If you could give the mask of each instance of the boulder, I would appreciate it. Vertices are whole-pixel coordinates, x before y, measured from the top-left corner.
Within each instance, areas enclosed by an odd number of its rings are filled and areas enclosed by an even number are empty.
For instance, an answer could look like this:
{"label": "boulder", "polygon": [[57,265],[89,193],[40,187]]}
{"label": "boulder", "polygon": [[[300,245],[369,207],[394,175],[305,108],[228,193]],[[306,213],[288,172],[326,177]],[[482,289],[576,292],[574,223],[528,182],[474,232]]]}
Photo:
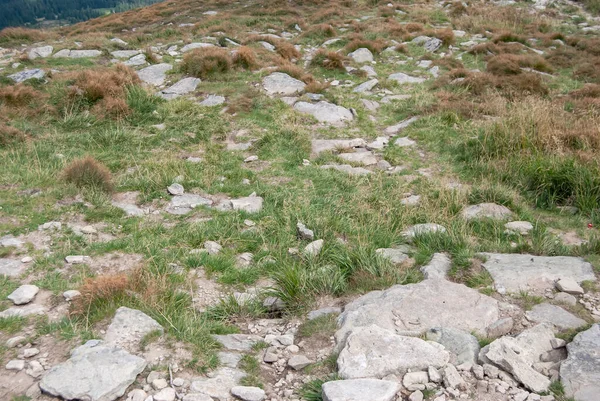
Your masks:
{"label": "boulder", "polygon": [[527,291],[531,290],[538,291],[554,288],[555,281],[564,278],[570,278],[578,283],[587,280],[596,281],[592,266],[582,258],[562,256],[539,256],[523,254],[507,254],[481,253],[487,259],[482,266],[491,274],[497,289],[501,288],[511,293],[517,293],[522,290]]}
{"label": "boulder", "polygon": [[371,379],[355,379],[351,380],[341,380],[325,382],[322,386],[323,401],[390,401],[394,400],[401,386],[397,382],[383,380]]}
{"label": "boulder", "polygon": [[138,374],[144,370],[146,363],[144,359],[130,354],[118,347],[104,344],[98,340],[91,340],[72,351],[70,359],[50,369],[42,378],[39,385],[44,392],[69,400],[112,401],[123,395],[128,387],[134,382]]}
{"label": "boulder", "polygon": [[303,82],[292,77],[287,74],[279,72],[274,72],[263,79],[263,86],[268,95],[278,95],[291,96],[303,92],[306,86]]}
{"label": "boulder", "polygon": [[171,70],[174,67],[171,65],[166,63],[162,63],[149,66],[138,71],[138,75],[141,80],[147,84],[157,86],[163,85],[166,78],[166,72]]}
{"label": "boulder", "polygon": [[597,401],[600,393],[600,324],[595,324],[591,328],[576,335],[572,342],[567,345],[568,355],[567,359],[563,361],[560,367],[560,379],[564,386],[566,396],[575,398],[578,401]]}
{"label": "boulder", "polygon": [[365,63],[374,61],[374,57],[372,53],[369,49],[365,48],[360,48],[350,53],[349,52],[348,57],[352,58],[354,62],[359,63]]}
{"label": "boulder", "polygon": [[320,101],[317,103],[310,103],[301,101],[294,104],[294,109],[301,113],[312,115],[317,121],[336,126],[344,125],[347,121],[352,121],[354,117],[350,110],[340,106],[324,101]]}
{"label": "boulder", "polygon": [[200,79],[188,77],[183,79],[179,81],[175,84],[168,88],[161,91],[158,95],[163,98],[169,100],[176,98],[194,91],[198,85],[201,81]]}
{"label": "boulder", "polygon": [[39,291],[38,287],[34,285],[22,285],[10,294],[7,298],[12,301],[16,305],[22,305],[31,302]]}
{"label": "boulder", "polygon": [[459,365],[465,363],[476,364],[480,348],[478,340],[472,334],[449,327],[431,328],[426,333],[426,339],[430,341],[434,341],[443,345],[445,349],[452,353],[451,362],[455,365]]}
{"label": "boulder", "polygon": [[504,206],[491,203],[483,203],[475,205],[467,206],[461,213],[463,217],[467,220],[472,220],[476,219],[487,218],[495,220],[501,220],[506,219],[512,216],[512,212],[508,208]]}
{"label": "boulder", "polygon": [[153,319],[139,310],[132,309],[125,307],[120,307],[116,312],[111,322],[106,331],[104,338],[106,344],[113,344],[131,351],[137,350],[143,338],[148,334],[157,331],[162,334],[164,331],[163,327]]}
{"label": "boulder", "polygon": [[528,320],[538,323],[550,323],[560,330],[576,329],[587,324],[585,320],[577,317],[569,312],[558,306],[547,303],[543,303],[534,306],[531,310],[526,312],[526,316]]}
{"label": "boulder", "polygon": [[425,370],[430,366],[438,368],[445,366],[449,359],[449,353],[440,346],[422,340],[418,338],[398,335],[395,331],[382,328],[375,325],[364,327],[355,328],[348,336],[344,346],[339,355],[337,361],[339,375],[345,379],[372,378],[382,378],[391,374],[403,374],[409,371],[418,370]]}

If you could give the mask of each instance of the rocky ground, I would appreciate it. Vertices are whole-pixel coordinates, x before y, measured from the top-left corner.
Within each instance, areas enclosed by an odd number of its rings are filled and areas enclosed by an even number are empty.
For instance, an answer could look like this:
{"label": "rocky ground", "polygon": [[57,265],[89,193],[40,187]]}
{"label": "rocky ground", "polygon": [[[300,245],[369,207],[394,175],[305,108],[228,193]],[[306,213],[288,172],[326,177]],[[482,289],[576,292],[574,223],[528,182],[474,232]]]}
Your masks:
{"label": "rocky ground", "polygon": [[271,400],[380,401],[400,400],[557,401],[598,401],[600,396],[600,239],[598,235],[600,122],[600,19],[578,3],[563,1],[511,2],[208,2],[172,1],[55,30],[5,29],[0,39],[0,400],[175,401]]}

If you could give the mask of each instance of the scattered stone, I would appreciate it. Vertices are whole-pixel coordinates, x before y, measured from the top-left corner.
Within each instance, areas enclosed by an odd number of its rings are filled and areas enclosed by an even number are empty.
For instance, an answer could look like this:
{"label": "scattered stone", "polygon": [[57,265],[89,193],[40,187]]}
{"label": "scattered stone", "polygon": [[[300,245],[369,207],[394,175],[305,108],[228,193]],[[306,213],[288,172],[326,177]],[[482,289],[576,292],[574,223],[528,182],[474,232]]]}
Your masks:
{"label": "scattered stone", "polygon": [[7,298],[12,301],[16,305],[22,305],[31,302],[36,295],[39,291],[38,287],[34,285],[22,285],[10,294]]}
{"label": "scattered stone", "polygon": [[581,327],[588,323],[584,320],[579,318],[558,306],[547,303],[543,303],[534,306],[531,310],[526,312],[526,317],[531,321],[538,323],[548,322],[552,324],[561,330],[574,329]]}
{"label": "scattered stone", "polygon": [[317,103],[310,103],[301,101],[294,104],[294,109],[299,112],[311,115],[320,122],[336,126],[344,125],[347,121],[352,121],[354,117],[350,110],[340,106],[324,101],[320,101]]}
{"label": "scattered stone", "polygon": [[261,401],[265,399],[266,395],[264,390],[260,388],[256,387],[242,386],[236,386],[231,389],[231,394],[243,401]]}
{"label": "scattered stone", "polygon": [[236,351],[240,351],[244,352],[251,351],[253,346],[258,342],[262,341],[262,337],[256,335],[238,334],[230,334],[226,335],[213,335],[213,338],[218,342],[225,348],[229,350]]}
{"label": "scattered stone", "polygon": [[596,401],[600,390],[600,324],[595,324],[588,330],[578,333],[574,338],[572,342],[567,345],[568,355],[567,359],[563,361],[560,367],[560,379],[565,388],[565,396],[574,398],[578,401]]}
{"label": "scattered stone", "polygon": [[[84,58],[93,58],[98,57],[102,55],[102,52],[99,50],[70,50],[68,57],[73,59]],[[56,53],[53,57],[57,57],[58,53]]]}
{"label": "scattered stone", "polygon": [[476,219],[487,218],[495,220],[501,220],[506,219],[512,216],[512,212],[508,208],[504,206],[491,203],[480,203],[482,204],[467,206],[461,213],[464,218],[468,220],[472,220]]}
{"label": "scattered stone", "polygon": [[[395,125],[388,127],[384,130],[385,134],[392,136],[397,134],[401,131],[406,128],[419,119],[420,118],[415,116],[407,119]],[[403,146],[403,142],[399,142],[397,146]]]}
{"label": "scattered stone", "polygon": [[63,296],[66,301],[71,301],[80,296],[81,296],[81,293],[79,291],[75,290],[70,290],[63,292]]}
{"label": "scattered stone", "polygon": [[418,391],[413,392],[408,398],[409,401],[422,401],[424,400],[424,396],[422,392],[420,390],[416,390]]}
{"label": "scattered stone", "polygon": [[25,367],[25,361],[20,359],[18,360],[11,360],[5,365],[5,369],[9,370],[20,371],[24,369]]}
{"label": "scattered stone", "polygon": [[[480,348],[478,340],[474,336],[469,333],[449,327],[429,329],[426,333],[427,340],[436,342],[441,344],[456,357],[454,361],[451,357],[451,362],[455,365],[459,365],[465,363],[476,364]],[[454,385],[449,387],[457,388]]]}
{"label": "scattered stone", "polygon": [[243,161],[246,163],[257,161],[259,160],[259,157],[255,155],[253,155],[248,157]]}
{"label": "scattered stone", "polygon": [[192,381],[190,388],[190,392],[195,393],[202,393],[219,400],[227,400],[231,398],[230,389],[239,385],[239,382],[247,375],[239,370],[225,367],[213,372],[213,376],[209,378],[199,378]]}
{"label": "scattered stone", "polygon": [[186,45],[181,48],[181,53],[183,53],[196,49],[211,47],[215,47],[216,46],[210,43],[191,43]]}
{"label": "scattered stone", "polygon": [[112,57],[119,59],[129,59],[141,53],[141,51],[139,50],[117,50],[119,51],[114,51],[110,53]]}
{"label": "scattered stone", "polygon": [[431,366],[438,368],[445,366],[449,359],[449,353],[440,346],[435,346],[418,338],[397,335],[394,331],[388,330],[374,325],[364,327],[356,327],[347,337],[345,344],[338,357],[337,363],[340,376],[345,379],[367,378],[371,377],[382,378],[391,374],[403,374],[410,370],[424,370]]}
{"label": "scattered stone", "polygon": [[391,401],[395,399],[397,393],[400,389],[399,383],[385,380],[367,379],[355,379],[351,380],[341,380],[325,382],[322,386],[323,401]]}
{"label": "scattered stone", "polygon": [[562,303],[567,305],[574,306],[577,304],[577,298],[574,296],[570,294],[562,292],[560,292],[554,296],[554,301],[558,303]]}
{"label": "scattered stone", "polygon": [[141,80],[146,83],[150,85],[158,86],[163,85],[166,78],[166,72],[171,70],[174,67],[171,65],[166,63],[162,63],[149,66],[139,71],[138,70],[138,75]]}
{"label": "scattered stone", "polygon": [[466,390],[466,384],[458,372],[456,368],[452,364],[448,364],[443,370],[444,384],[447,387],[460,390]]}
{"label": "scattered stone", "polygon": [[582,287],[574,280],[571,278],[565,278],[559,279],[556,283],[556,288],[560,291],[573,295],[583,295],[584,291]]}
{"label": "scattered stone", "polygon": [[176,392],[173,388],[169,387],[167,387],[158,392],[158,393],[154,394],[153,399],[155,401],[174,401],[176,397]]}
{"label": "scattered stone", "polygon": [[21,261],[3,258],[0,258],[0,274],[9,277],[17,277],[21,275],[26,269],[26,267]]}
{"label": "scattered stone", "polygon": [[193,194],[185,194],[181,195],[173,196],[170,202],[167,206],[165,210],[168,213],[176,215],[181,215],[186,214],[190,212],[195,208],[199,206],[208,206],[212,205],[212,201],[199,195]]}
{"label": "scattered stone", "polygon": [[139,54],[135,56],[124,62],[123,63],[124,65],[129,66],[139,66],[147,64],[146,55],[144,54]]}
{"label": "scattered stone", "polygon": [[21,248],[25,243],[21,240],[11,235],[7,235],[0,238],[0,247],[12,247]]}
{"label": "scattered stone", "polygon": [[140,389],[134,389],[128,393],[127,401],[145,401],[148,395],[147,394],[144,390]]}
{"label": "scattered stone", "polygon": [[167,380],[163,378],[160,378],[156,379],[151,382],[152,386],[155,390],[161,390],[167,387],[168,385]]}
{"label": "scattered stone", "polygon": [[70,255],[65,257],[65,259],[66,263],[71,264],[83,264],[88,263],[92,260],[89,256],[79,255]]}
{"label": "scattered stone", "polygon": [[171,100],[187,94],[194,91],[200,83],[201,79],[188,77],[183,79],[179,81],[175,84],[170,87],[159,92],[159,96],[167,100]]}
{"label": "scattered stone", "polygon": [[304,250],[304,255],[308,256],[309,257],[314,257],[318,255],[320,253],[324,243],[324,240],[320,239],[312,242],[307,245]]}
{"label": "scattered stone", "polygon": [[375,251],[376,254],[389,261],[394,264],[401,264],[407,260],[408,260],[409,256],[405,253],[407,249],[405,248],[397,249],[399,248],[380,248]]}
{"label": "scattered stone", "polygon": [[183,398],[182,401],[214,401],[213,398],[208,395],[200,393],[188,393],[190,394],[186,394]]}
{"label": "scattered stone", "polygon": [[494,280],[496,288],[502,288],[511,293],[518,293],[522,290],[526,291],[533,290],[541,291],[554,288],[556,280],[570,278],[578,283],[587,280],[596,281],[592,265],[581,258],[562,256],[555,256],[551,257],[522,254],[507,254],[481,253],[487,259],[482,266],[488,271]]}
{"label": "scattered stone", "polygon": [[214,241],[205,241],[204,244],[204,248],[207,252],[210,255],[214,255],[218,254],[222,250],[222,246],[218,243]]}
{"label": "scattered stone", "polygon": [[370,80],[365,82],[357,86],[353,91],[355,93],[362,93],[370,91],[380,82],[376,79],[372,79]]}
{"label": "scattered stone", "polygon": [[6,341],[6,347],[9,348],[13,348],[25,342],[28,339],[24,336],[16,336],[11,338]]}
{"label": "scattered stone", "polygon": [[225,97],[217,95],[208,95],[205,100],[204,100],[198,104],[201,106],[206,107],[211,107],[218,106],[224,104],[226,100]]}
{"label": "scattered stone", "polygon": [[310,240],[310,241],[314,240],[314,232],[306,227],[303,223],[299,222],[297,222],[297,236],[302,240]]}
{"label": "scattered stone", "polygon": [[39,383],[41,389],[46,393],[69,400],[80,399],[86,399],[92,401],[112,401],[123,395],[125,391],[135,380],[138,374],[144,370],[146,363],[144,359],[130,354],[118,347],[103,344],[98,340],[91,340],[72,351],[70,359],[50,369]]}
{"label": "scattered stone", "polygon": [[446,228],[440,225],[433,223],[425,223],[423,224],[418,224],[410,227],[401,234],[410,239],[415,237],[419,235],[424,235],[440,233],[446,233]]}
{"label": "scattered stone", "polygon": [[509,222],[504,225],[507,230],[512,233],[518,233],[516,234],[526,235],[533,229],[533,225],[529,222],[525,221],[512,221],[514,222]]}
{"label": "scattered stone", "polygon": [[257,213],[262,210],[263,202],[263,198],[252,194],[251,196],[231,200],[231,203],[233,210],[239,210],[244,211],[248,213]]}
{"label": "scattered stone", "polygon": [[172,195],[183,195],[185,191],[183,186],[182,185],[178,183],[174,183],[167,188],[167,191]]}
{"label": "scattered stone", "polygon": [[320,167],[322,169],[332,169],[343,172],[350,175],[359,175],[357,176],[373,174],[371,173],[373,172],[362,167],[355,167],[345,164],[341,165],[337,164],[327,164]]}
{"label": "scattered stone", "polygon": [[333,314],[339,315],[342,311],[343,310],[339,307],[326,307],[320,309],[309,312],[307,316],[308,320],[313,320],[322,316]]}
{"label": "scattered stone", "polygon": [[33,315],[43,315],[47,312],[46,308],[42,305],[32,304],[27,304],[29,305],[11,307],[1,312],[0,313],[0,318],[19,317],[25,317]]}
{"label": "scattered stone", "polygon": [[303,82],[292,77],[287,74],[279,72],[274,72],[263,79],[263,86],[268,95],[278,95],[291,96],[303,92],[306,86]]}
{"label": "scattered stone", "polygon": [[404,375],[402,382],[403,385],[408,391],[423,390],[425,389],[428,382],[429,382],[429,378],[427,372],[409,372]]}
{"label": "scattered stone", "polygon": [[425,82],[426,78],[415,77],[399,72],[400,73],[396,73],[389,75],[388,79],[394,81],[395,81],[400,84],[406,84],[421,83]]}
{"label": "scattered stone", "polygon": [[28,348],[24,350],[23,351],[23,357],[26,358],[30,358],[39,354],[40,353],[39,349],[35,348]]}
{"label": "scattered stone", "polygon": [[372,62],[374,61],[374,57],[372,53],[369,49],[365,48],[360,48],[350,53],[349,52],[348,57],[352,58],[354,62],[359,63],[363,63]]}
{"label": "scattered stone", "polygon": [[307,366],[313,363],[314,362],[309,359],[303,355],[295,355],[288,360],[288,366],[295,370],[301,370],[305,368]]}
{"label": "scattered stone", "polygon": [[32,79],[43,79],[46,74],[44,70],[38,69],[28,69],[30,70],[25,70],[8,76],[8,78],[13,80],[16,83],[20,83]]}
{"label": "scattered stone", "polygon": [[173,385],[176,387],[181,387],[185,384],[185,380],[182,378],[177,378],[173,379]]}
{"label": "scattered stone", "polygon": [[410,147],[416,145],[416,141],[412,140],[407,137],[400,137],[399,139],[398,137],[394,143],[396,146],[403,147]]}
{"label": "scattered stone", "polygon": [[33,60],[37,58],[46,58],[52,55],[53,50],[54,50],[52,46],[48,45],[47,46],[37,47],[30,50],[28,54],[28,59]]}
{"label": "scattered stone", "polygon": [[126,349],[135,349],[141,342],[144,337],[148,334],[157,331],[162,334],[164,330],[160,324],[141,311],[124,307],[120,307],[116,312],[108,328],[104,337],[107,345],[112,344],[119,346]]}
{"label": "scattered stone", "polygon": [[265,307],[268,311],[273,312],[281,311],[285,308],[285,304],[284,301],[277,297],[267,297],[263,302],[263,307]]}

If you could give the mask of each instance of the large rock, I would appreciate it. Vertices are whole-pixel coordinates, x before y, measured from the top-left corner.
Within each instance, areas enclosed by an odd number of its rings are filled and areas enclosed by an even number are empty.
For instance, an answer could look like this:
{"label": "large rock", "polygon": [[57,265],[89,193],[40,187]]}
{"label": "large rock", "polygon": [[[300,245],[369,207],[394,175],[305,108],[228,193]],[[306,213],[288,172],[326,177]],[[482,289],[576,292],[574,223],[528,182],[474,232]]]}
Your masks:
{"label": "large rock", "polygon": [[167,100],[171,100],[194,91],[198,85],[202,81],[197,78],[188,77],[183,79],[179,81],[175,84],[170,87],[163,90],[159,92],[159,96]]}
{"label": "large rock", "polygon": [[209,378],[203,378],[193,379],[190,388],[190,392],[195,393],[202,393],[220,401],[230,401],[231,399],[230,392],[233,387],[238,386],[240,381],[246,376],[246,374],[236,369],[224,367],[219,369],[213,373],[213,376]]}
{"label": "large rock", "polygon": [[139,78],[144,82],[150,85],[158,86],[163,85],[166,78],[166,72],[171,70],[173,68],[172,65],[165,63],[160,64],[152,65],[141,70],[138,73]]}
{"label": "large rock", "polygon": [[396,382],[383,380],[371,379],[355,379],[351,380],[340,380],[327,382],[322,385],[322,393],[324,401],[391,401],[395,399],[396,394],[400,389],[400,384]]}
{"label": "large rock", "polygon": [[339,354],[337,361],[339,375],[345,379],[370,378],[382,378],[391,374],[403,374],[410,370],[425,370],[430,366],[441,368],[449,361],[449,353],[440,346],[434,343],[429,343],[418,338],[398,335],[392,330],[387,330],[375,325],[354,329],[347,339],[344,347]]}
{"label": "large rock", "polygon": [[164,331],[163,327],[153,319],[139,310],[132,309],[125,307],[120,307],[116,312],[108,328],[104,337],[106,344],[113,344],[132,351],[139,346],[144,336],[157,330],[161,335]]}
{"label": "large rock", "polygon": [[336,126],[340,126],[354,119],[351,111],[343,107],[324,101],[320,101],[317,103],[310,103],[301,101],[294,104],[294,109],[302,113],[311,115],[320,122]]}
{"label": "large rock", "polygon": [[360,48],[352,52],[347,55],[357,63],[365,63],[374,61],[374,57],[372,53],[369,49],[365,48]]}
{"label": "large rock", "polygon": [[38,69],[30,69],[26,70],[10,75],[7,77],[17,83],[23,82],[27,80],[34,79],[43,79],[46,74],[44,70]]}
{"label": "large rock", "polygon": [[91,340],[72,351],[70,359],[50,369],[43,377],[39,384],[41,389],[47,393],[68,400],[112,401],[123,395],[128,387],[134,382],[138,374],[144,370],[146,363],[144,359],[130,354],[118,347],[105,345],[100,340]]}
{"label": "large rock", "polygon": [[538,323],[550,323],[560,330],[576,329],[587,324],[586,321],[574,315],[560,307],[547,303],[543,303],[535,306],[530,310],[525,313],[528,320]]}
{"label": "large rock", "polygon": [[53,46],[47,45],[48,46],[43,46],[34,48],[29,51],[28,53],[28,57],[31,61],[32,60],[39,58],[46,58],[52,55],[53,50]]}
{"label": "large rock", "polygon": [[312,154],[317,155],[326,151],[335,151],[341,149],[346,149],[362,147],[366,147],[366,140],[359,138],[354,139],[318,139],[312,140],[311,144]]}
{"label": "large rock", "polygon": [[395,81],[400,84],[404,84],[421,83],[425,81],[426,80],[425,78],[415,77],[399,72],[401,73],[396,73],[389,75],[388,79],[394,81]]}
{"label": "large rock", "polygon": [[472,334],[452,328],[445,328],[433,328],[427,331],[426,336],[427,340],[434,341],[441,344],[449,351],[453,354],[451,361],[455,365],[459,365],[465,363],[476,364],[480,348],[478,340]]}
{"label": "large rock", "polygon": [[567,345],[568,357],[561,365],[560,370],[560,379],[564,386],[566,396],[575,398],[578,401],[597,401],[600,393],[600,324],[595,324],[591,328],[576,335],[572,342]]}
{"label": "large rock", "polygon": [[483,203],[475,205],[467,206],[461,213],[464,218],[468,220],[472,220],[476,219],[487,218],[495,220],[502,220],[510,218],[512,216],[512,212],[508,208],[504,206],[491,203]]}
{"label": "large rock", "polygon": [[366,294],[347,305],[339,320],[340,327],[335,336],[339,347],[343,347],[345,340],[349,333],[357,328],[375,325],[400,334],[420,335],[432,327],[451,327],[468,332],[475,332],[485,337],[487,327],[497,321],[499,317],[499,306],[496,300],[464,285],[438,279],[429,279],[416,284],[402,285],[396,285],[385,291],[374,291]]}
{"label": "large rock", "polygon": [[306,86],[303,82],[292,77],[287,74],[279,72],[274,72],[263,79],[263,86],[268,95],[280,95],[289,96],[300,93],[304,90]]}
{"label": "large rock", "polygon": [[503,289],[512,293],[517,293],[522,290],[526,291],[531,290],[542,291],[548,288],[554,288],[555,281],[562,278],[570,278],[579,283],[587,280],[596,281],[592,265],[581,258],[562,256],[547,257],[524,254],[507,254],[481,253],[488,259],[482,265],[491,275],[498,290]]}
{"label": "large rock", "polygon": [[4,258],[0,258],[0,276],[2,275],[10,277],[17,277],[21,275],[26,269],[26,265],[19,260],[15,260]]}
{"label": "large rock", "polygon": [[10,294],[7,298],[12,301],[16,305],[22,305],[31,302],[39,291],[38,287],[34,285],[22,285]]}

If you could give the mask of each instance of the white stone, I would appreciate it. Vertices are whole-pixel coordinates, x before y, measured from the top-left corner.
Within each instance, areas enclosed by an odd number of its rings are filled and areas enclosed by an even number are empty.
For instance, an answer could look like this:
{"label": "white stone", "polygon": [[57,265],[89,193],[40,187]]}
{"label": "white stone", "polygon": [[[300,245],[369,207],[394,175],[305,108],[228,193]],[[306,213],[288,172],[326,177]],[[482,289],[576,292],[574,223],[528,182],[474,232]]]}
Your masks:
{"label": "white stone", "polygon": [[269,75],[263,79],[263,86],[268,95],[278,95],[291,96],[303,92],[306,86],[303,82],[292,77],[287,74],[279,72],[276,72]]}
{"label": "white stone", "polygon": [[513,214],[508,208],[504,206],[491,203],[480,203],[482,204],[467,206],[461,213],[464,219],[471,220],[485,218],[496,220],[501,220],[509,218]]}
{"label": "white stone", "polygon": [[395,399],[396,394],[400,389],[399,383],[384,380],[368,379],[356,379],[352,380],[341,380],[325,382],[322,386],[323,401],[391,401]]}
{"label": "white stone", "polygon": [[304,250],[304,253],[306,256],[313,257],[317,256],[321,251],[322,248],[324,244],[324,240],[320,239],[312,242],[307,245]]}
{"label": "white stone", "polygon": [[369,49],[365,48],[359,48],[353,52],[348,54],[349,57],[353,59],[356,63],[365,63],[374,61],[374,57],[372,53]]}
{"label": "white stone", "polygon": [[22,285],[10,294],[7,298],[12,301],[16,305],[22,305],[31,302],[39,291],[38,287],[34,285]]}
{"label": "white stone", "polygon": [[584,291],[582,287],[572,278],[565,278],[559,279],[556,283],[556,288],[560,291],[573,295],[583,295]]}
{"label": "white stone", "polygon": [[330,103],[326,101],[320,101],[317,103],[311,103],[300,101],[293,106],[296,111],[303,113],[312,115],[317,121],[336,126],[341,126],[350,121],[354,118],[351,111],[341,106]]}
{"label": "white stone", "polygon": [[265,399],[266,395],[264,390],[260,388],[256,387],[244,386],[236,386],[231,389],[231,394],[241,400],[246,401],[261,401]]}
{"label": "white stone", "polygon": [[144,337],[148,334],[156,331],[162,334],[164,330],[160,324],[141,311],[124,307],[120,307],[116,312],[110,324],[106,330],[105,339],[107,345],[113,344],[132,351],[136,350]]}

